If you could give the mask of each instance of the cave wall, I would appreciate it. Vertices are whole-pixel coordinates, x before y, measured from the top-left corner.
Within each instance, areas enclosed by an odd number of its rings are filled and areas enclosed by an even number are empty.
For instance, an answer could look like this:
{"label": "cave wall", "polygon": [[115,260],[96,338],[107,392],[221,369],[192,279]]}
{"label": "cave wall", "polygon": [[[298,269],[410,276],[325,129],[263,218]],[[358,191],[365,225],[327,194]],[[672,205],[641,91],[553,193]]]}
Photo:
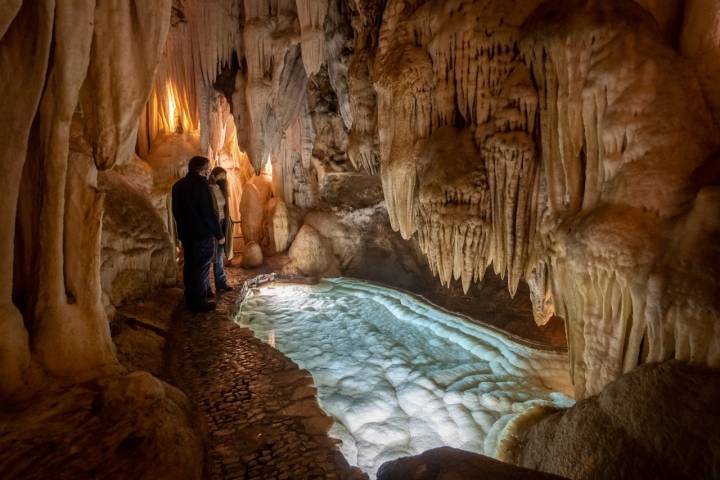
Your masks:
{"label": "cave wall", "polygon": [[0,87],[11,101],[2,124],[8,139],[0,155],[3,167],[1,212],[3,278],[0,282],[0,395],[7,396],[24,388],[32,377],[30,371],[42,372],[77,381],[113,371],[117,368],[102,300],[100,273],[100,233],[104,196],[97,189],[97,172],[126,162],[134,150],[138,119],[148,97],[170,23],[170,2],[85,1],[72,3],[43,0],[5,3],[0,11],[0,71]]}
{"label": "cave wall", "polygon": [[[263,247],[265,255],[278,253],[274,237],[291,246],[293,228],[279,215],[277,236],[272,230],[274,212],[291,212],[332,243],[311,221],[319,215],[336,218],[380,204],[388,217],[374,216],[377,227],[359,227],[352,232],[381,231],[388,225],[411,244],[378,241],[400,272],[406,255],[418,246],[432,274],[446,287],[458,281],[466,293],[483,280],[489,268],[508,285],[509,296],[529,292],[534,318],[542,326],[556,316],[564,318],[577,397],[588,396],[639,364],[674,358],[717,366],[720,361],[717,297],[719,267],[713,250],[717,233],[717,97],[718,7],[707,1],[574,0],[560,4],[538,0],[420,0],[290,1],[224,0],[209,6],[188,0],[180,4],[188,37],[182,49],[202,45],[197,56],[180,54],[167,65],[185,65],[167,78],[196,78],[194,90],[186,83],[201,125],[208,98],[221,90],[234,119],[235,140],[257,176],[270,175],[273,193],[260,196],[273,207],[256,208],[241,233]],[[347,251],[362,252],[337,243],[332,250],[342,271]],[[230,20],[214,21],[218,8],[231,13]],[[208,139],[225,127],[210,125]],[[250,171],[238,183],[252,183]]]}
{"label": "cave wall", "polygon": [[127,166],[103,172],[98,175],[98,189],[105,193],[105,208],[102,221],[101,248],[102,263],[100,272],[104,307],[111,319],[115,308],[126,302],[138,299],[162,288],[177,285],[177,269],[175,245],[168,228],[167,212],[160,209],[153,200],[153,176],[151,167],[136,156]]}
{"label": "cave wall", "polygon": [[[633,2],[465,2],[387,2],[373,66],[378,103],[381,174],[391,224],[406,238],[416,235],[434,271],[445,284],[453,277],[462,279],[465,288],[480,279],[488,266],[507,278],[512,293],[522,278],[529,282],[539,324],[555,313],[565,319],[576,394],[580,398],[600,391],[605,384],[642,363],[675,358],[718,366],[717,260],[710,259],[700,244],[712,249],[717,237],[717,179],[697,180],[697,172],[714,163],[718,136],[694,68],[664,39],[654,17]],[[680,283],[694,286],[678,297]],[[680,247],[680,236],[689,242]]]}
{"label": "cave wall", "polygon": [[[1,60],[4,72],[19,64],[18,74],[1,78],[5,93],[15,99],[4,130],[20,132],[6,141],[0,220],[3,282],[0,291],[4,391],[15,388],[32,362],[63,375],[113,365],[102,301],[102,283],[124,268],[100,269],[113,264],[110,228],[103,240],[100,224],[105,212],[108,227],[124,215],[105,197],[130,198],[154,239],[138,249],[140,257],[171,259],[172,220],[168,213],[168,191],[192,155],[203,154],[229,170],[236,234],[272,255],[290,249],[295,234],[306,224],[324,238],[341,271],[368,277],[393,277],[362,266],[386,255],[390,271],[408,274],[403,283],[423,282],[433,274],[442,285],[471,292],[490,268],[508,287],[508,296],[528,293],[538,325],[558,315],[565,320],[577,397],[587,396],[642,363],[674,358],[716,366],[720,364],[718,324],[718,160],[719,10],[713,1],[573,0],[560,4],[538,0],[317,0],[174,0],[151,4],[88,1],[71,6],[46,0],[32,4],[15,0],[0,9]],[[122,172],[97,173],[126,165],[136,152],[150,167],[152,181],[144,192]],[[73,331],[79,344],[54,345]],[[148,285],[170,279],[168,269]],[[138,260],[147,275],[154,261]],[[59,319],[78,318],[71,328]],[[80,17],[85,28],[71,28]]]}

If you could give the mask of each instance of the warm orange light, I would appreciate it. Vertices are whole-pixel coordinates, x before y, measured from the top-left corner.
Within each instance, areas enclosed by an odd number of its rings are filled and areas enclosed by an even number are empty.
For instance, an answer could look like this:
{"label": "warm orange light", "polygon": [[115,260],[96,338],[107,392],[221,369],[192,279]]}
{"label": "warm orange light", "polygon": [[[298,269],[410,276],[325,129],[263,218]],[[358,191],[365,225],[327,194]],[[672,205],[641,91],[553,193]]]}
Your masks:
{"label": "warm orange light", "polygon": [[272,162],[268,160],[265,165],[262,169],[261,174],[266,175],[269,177],[272,177]]}
{"label": "warm orange light", "polygon": [[166,93],[168,104],[168,116],[167,120],[169,129],[171,131],[175,131],[176,127],[176,114],[177,106],[173,89],[171,82],[168,82],[166,88]]}

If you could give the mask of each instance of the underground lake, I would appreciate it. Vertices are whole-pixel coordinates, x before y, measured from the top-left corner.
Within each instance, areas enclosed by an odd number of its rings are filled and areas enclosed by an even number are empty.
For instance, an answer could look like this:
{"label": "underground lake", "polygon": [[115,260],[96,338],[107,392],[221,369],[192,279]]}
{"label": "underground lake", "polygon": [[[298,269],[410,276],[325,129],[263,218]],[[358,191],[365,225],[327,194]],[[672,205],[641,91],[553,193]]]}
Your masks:
{"label": "underground lake", "polygon": [[508,335],[437,307],[413,295],[375,284],[348,278],[324,279],[315,285],[270,283],[250,291],[237,314],[236,323],[251,329],[260,339],[269,343],[313,375],[322,408],[336,420],[329,435],[342,440],[341,451],[350,463],[359,467],[373,477],[382,463],[404,456],[418,454],[428,449],[446,445],[495,457],[515,419],[533,406],[569,407],[573,405],[566,353],[536,349],[511,339]]}

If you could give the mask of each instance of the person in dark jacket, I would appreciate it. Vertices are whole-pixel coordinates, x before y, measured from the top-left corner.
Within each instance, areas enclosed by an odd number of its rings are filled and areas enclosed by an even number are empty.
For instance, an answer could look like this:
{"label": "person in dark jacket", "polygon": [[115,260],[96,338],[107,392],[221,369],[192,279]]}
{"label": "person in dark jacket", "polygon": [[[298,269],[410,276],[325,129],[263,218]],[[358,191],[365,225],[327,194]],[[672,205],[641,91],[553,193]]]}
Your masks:
{"label": "person in dark jacket", "polygon": [[197,156],[190,159],[187,175],[174,184],[172,190],[172,210],[176,222],[178,236],[182,244],[184,253],[184,282],[186,303],[189,309],[194,312],[209,311],[215,309],[215,303],[207,301],[210,290],[208,275],[215,248],[215,240],[224,241],[224,234],[214,209],[214,201],[207,178],[209,174],[209,159]]}

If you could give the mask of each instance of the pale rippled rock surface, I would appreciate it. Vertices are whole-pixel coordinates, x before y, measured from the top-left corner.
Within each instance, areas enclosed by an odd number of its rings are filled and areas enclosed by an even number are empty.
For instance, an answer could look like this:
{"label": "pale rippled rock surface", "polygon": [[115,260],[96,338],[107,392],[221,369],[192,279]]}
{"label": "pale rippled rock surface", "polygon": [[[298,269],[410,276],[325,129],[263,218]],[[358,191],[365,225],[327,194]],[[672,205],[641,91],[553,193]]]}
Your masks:
{"label": "pale rippled rock surface", "polygon": [[249,326],[263,341],[269,341],[299,365],[311,372],[316,382],[322,407],[337,420],[329,434],[343,441],[342,451],[348,460],[373,476],[383,462],[407,455],[414,455],[431,448],[446,445],[494,456],[503,433],[514,418],[534,405],[570,406],[574,402],[564,393],[570,390],[566,355],[536,350],[512,341],[503,335],[448,313],[405,293],[356,280],[331,278],[316,285],[271,284],[251,292],[236,319],[242,325]]}

